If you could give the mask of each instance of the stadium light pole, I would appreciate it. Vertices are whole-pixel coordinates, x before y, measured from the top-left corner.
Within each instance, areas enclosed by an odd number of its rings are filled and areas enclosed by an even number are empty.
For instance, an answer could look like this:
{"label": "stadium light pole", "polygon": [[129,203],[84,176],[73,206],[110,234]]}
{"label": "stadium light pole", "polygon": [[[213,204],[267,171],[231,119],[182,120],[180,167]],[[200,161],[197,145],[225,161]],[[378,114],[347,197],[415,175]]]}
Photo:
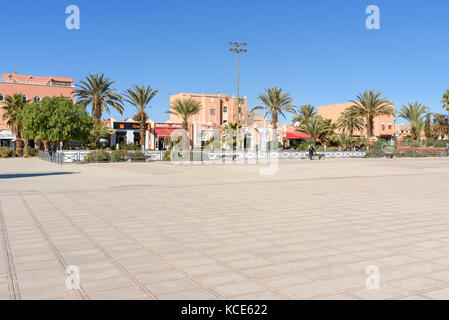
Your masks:
{"label": "stadium light pole", "polygon": [[236,120],[237,126],[237,135],[236,139],[238,144],[238,135],[240,120],[240,106],[239,85],[239,57],[240,53],[245,53],[249,50],[246,49],[247,43],[231,42],[229,42],[230,47],[231,45],[230,51],[236,53],[237,55],[237,116]]}

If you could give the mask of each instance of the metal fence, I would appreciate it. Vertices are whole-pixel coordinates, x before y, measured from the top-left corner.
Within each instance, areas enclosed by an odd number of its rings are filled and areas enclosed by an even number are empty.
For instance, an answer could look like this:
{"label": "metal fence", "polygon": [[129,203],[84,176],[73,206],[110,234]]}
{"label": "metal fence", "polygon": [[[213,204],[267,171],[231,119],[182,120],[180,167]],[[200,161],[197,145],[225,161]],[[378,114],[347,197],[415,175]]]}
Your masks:
{"label": "metal fence", "polygon": [[[143,162],[168,160],[175,161],[242,161],[264,159],[305,159],[309,157],[308,151],[286,151],[282,150],[274,151],[184,151],[177,152],[159,151],[107,151],[103,150],[95,151],[76,151],[64,150],[51,154],[48,152],[39,151],[39,156],[40,159],[61,164],[66,163],[76,163],[80,164],[87,163],[133,162]],[[346,152],[331,151],[329,152],[317,152],[327,158],[362,158],[366,156],[366,151],[356,151]]]}
{"label": "metal fence", "polygon": [[39,159],[59,164],[63,164],[64,163],[64,159],[63,154],[59,152],[53,153],[48,152],[39,150]]}

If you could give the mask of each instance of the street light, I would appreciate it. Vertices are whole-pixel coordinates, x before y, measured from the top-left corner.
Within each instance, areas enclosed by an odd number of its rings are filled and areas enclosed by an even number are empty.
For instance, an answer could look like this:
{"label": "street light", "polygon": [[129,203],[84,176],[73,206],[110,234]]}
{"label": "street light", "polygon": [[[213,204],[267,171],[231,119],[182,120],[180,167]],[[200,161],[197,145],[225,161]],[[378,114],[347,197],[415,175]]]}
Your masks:
{"label": "street light", "polygon": [[[246,49],[247,43],[231,42],[229,42],[230,47],[231,45],[230,51],[236,53],[237,55],[237,128],[239,128],[240,104],[239,89],[239,54],[241,53],[245,53],[249,50]],[[237,131],[237,140],[238,138],[238,129]]]}

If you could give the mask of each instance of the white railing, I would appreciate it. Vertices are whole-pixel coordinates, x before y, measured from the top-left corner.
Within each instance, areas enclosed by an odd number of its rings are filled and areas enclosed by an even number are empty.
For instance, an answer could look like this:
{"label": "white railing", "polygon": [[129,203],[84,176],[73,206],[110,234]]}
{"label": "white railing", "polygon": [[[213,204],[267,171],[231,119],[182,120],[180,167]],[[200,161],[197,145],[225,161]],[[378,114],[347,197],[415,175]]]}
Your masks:
{"label": "white railing", "polygon": [[[266,152],[254,151],[218,151],[214,152],[196,151],[190,151],[186,152],[178,152],[179,159],[189,159],[193,161],[219,160],[230,159],[246,160],[261,159],[305,159],[309,157],[309,153],[306,151],[270,151]],[[81,163],[85,162],[87,156],[94,151],[86,151],[64,150],[62,151],[57,151],[56,154],[60,163]],[[317,154],[322,155],[326,158],[362,158],[366,156],[366,151],[352,151],[348,152],[342,151],[327,151],[325,152],[317,152]],[[164,160],[164,156],[167,151],[145,151],[139,154],[149,161],[160,161]],[[110,162],[123,161],[123,157],[116,157],[113,155],[114,151],[103,151],[106,153],[111,155],[106,162]],[[117,155],[127,155],[131,156],[136,153],[132,151],[127,152],[115,153]]]}

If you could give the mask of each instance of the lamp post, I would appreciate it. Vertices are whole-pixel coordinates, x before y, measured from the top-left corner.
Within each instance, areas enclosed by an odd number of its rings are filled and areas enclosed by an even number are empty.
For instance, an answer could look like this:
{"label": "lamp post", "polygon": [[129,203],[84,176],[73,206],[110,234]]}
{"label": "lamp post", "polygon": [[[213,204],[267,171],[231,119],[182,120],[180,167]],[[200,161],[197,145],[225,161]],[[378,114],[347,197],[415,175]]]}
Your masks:
{"label": "lamp post", "polygon": [[229,42],[230,47],[231,46],[230,50],[231,52],[235,52],[237,55],[237,115],[236,119],[237,129],[237,135],[236,139],[238,144],[238,137],[240,117],[240,107],[239,86],[239,54],[241,53],[245,53],[249,50],[246,49],[247,43]]}

